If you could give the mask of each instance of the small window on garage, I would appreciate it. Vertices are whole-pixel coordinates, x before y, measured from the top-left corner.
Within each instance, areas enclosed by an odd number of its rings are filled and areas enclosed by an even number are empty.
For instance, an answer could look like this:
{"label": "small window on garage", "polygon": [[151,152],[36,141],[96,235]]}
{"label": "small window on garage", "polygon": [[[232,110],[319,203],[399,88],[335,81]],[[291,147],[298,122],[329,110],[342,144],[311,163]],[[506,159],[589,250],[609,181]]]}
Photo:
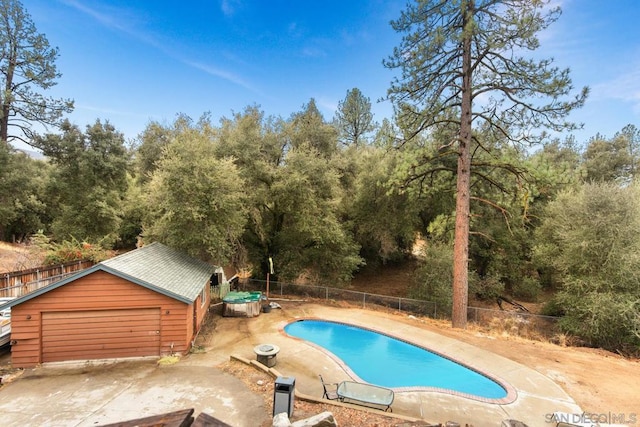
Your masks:
{"label": "small window on garage", "polygon": [[201,294],[201,307],[205,307],[204,306],[206,302],[207,297],[207,293],[208,287],[206,286],[204,287],[203,288]]}

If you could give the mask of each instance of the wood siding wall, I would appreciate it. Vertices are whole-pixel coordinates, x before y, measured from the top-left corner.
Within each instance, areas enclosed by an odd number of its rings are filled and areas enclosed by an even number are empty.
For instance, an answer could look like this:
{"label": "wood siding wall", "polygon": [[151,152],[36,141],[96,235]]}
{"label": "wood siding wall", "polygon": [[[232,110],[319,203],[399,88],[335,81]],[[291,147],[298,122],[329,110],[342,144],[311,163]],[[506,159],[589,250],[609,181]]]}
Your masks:
{"label": "wood siding wall", "polygon": [[[16,306],[12,307],[12,339],[16,342],[12,347],[12,363],[14,367],[32,367],[42,362],[42,313],[73,311],[113,310],[140,308],[158,308],[160,312],[160,354],[187,353],[194,337],[194,311],[195,309],[196,329],[200,327],[208,308],[208,301],[202,308],[199,299],[193,304],[189,305],[102,271],[97,271]],[[69,341],[73,342],[72,331],[69,331]]]}
{"label": "wood siding wall", "polygon": [[[196,314],[195,333],[189,334],[195,338],[195,334],[196,336],[199,332],[208,313],[208,309],[211,302],[210,287],[208,282],[204,288],[204,292],[198,297],[193,307]],[[204,304],[202,302],[202,294],[204,294],[205,299]]]}
{"label": "wood siding wall", "polygon": [[83,360],[149,356],[160,356],[160,321],[161,317],[159,308],[127,308],[129,309],[80,311],[42,312],[42,362],[51,362],[73,360]]}

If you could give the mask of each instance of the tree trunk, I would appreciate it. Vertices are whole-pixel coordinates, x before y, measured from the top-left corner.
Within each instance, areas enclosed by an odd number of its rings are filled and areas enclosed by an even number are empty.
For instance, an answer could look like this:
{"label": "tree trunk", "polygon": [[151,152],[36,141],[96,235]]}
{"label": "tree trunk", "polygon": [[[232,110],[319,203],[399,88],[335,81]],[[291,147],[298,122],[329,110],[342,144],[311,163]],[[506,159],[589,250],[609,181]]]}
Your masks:
{"label": "tree trunk", "polygon": [[[2,97],[2,104],[0,108],[0,140],[8,146],[8,125],[10,109],[10,103],[9,105],[8,95],[6,97]],[[8,94],[8,89],[5,89],[5,94]],[[9,82],[7,82],[7,86],[9,86]]]}
{"label": "tree trunk", "polygon": [[458,156],[457,177],[456,212],[454,246],[452,328],[466,328],[467,320],[468,290],[468,261],[469,239],[470,203],[470,175],[471,157],[470,150],[472,139],[472,108],[471,49],[472,29],[470,24],[472,20],[474,7],[473,0],[462,3],[464,23],[462,45],[463,50],[462,75],[461,123],[458,143],[459,151]]}
{"label": "tree trunk", "polygon": [[9,109],[7,105],[3,105],[0,111],[0,141],[8,146],[9,146],[8,141],[8,117]]}
{"label": "tree trunk", "polygon": [[8,141],[8,133],[9,117],[13,92],[13,81],[17,60],[16,42],[15,44],[13,41],[10,34],[9,38],[10,50],[11,54],[7,60],[8,64],[5,76],[6,78],[4,91],[5,91],[2,97],[2,105],[0,113],[0,141],[2,141],[9,146]]}

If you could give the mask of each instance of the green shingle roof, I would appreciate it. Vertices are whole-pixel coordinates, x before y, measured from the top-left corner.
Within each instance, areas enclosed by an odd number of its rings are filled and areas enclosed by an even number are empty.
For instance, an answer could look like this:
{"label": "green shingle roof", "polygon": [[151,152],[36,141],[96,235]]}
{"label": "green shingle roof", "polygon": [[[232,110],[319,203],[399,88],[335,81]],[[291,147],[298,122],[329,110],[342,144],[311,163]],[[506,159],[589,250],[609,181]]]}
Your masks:
{"label": "green shingle roof", "polygon": [[168,247],[160,243],[156,242],[107,260],[98,264],[120,273],[130,280],[141,285],[157,290],[170,296],[176,296],[192,302],[199,296],[203,288],[215,271],[216,267],[191,257],[184,253]]}

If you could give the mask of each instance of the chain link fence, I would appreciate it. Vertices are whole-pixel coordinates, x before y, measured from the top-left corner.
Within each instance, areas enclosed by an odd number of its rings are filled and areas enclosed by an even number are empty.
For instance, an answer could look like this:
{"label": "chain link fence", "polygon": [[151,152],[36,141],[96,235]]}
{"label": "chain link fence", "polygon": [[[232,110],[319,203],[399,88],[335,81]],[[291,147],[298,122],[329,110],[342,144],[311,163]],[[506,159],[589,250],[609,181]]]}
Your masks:
{"label": "chain link fence", "polygon": [[[436,319],[450,319],[449,310],[439,306],[434,302],[400,297],[388,296],[325,286],[292,284],[271,281],[268,285],[268,293],[271,298],[297,298],[330,301],[343,301],[362,308],[383,308]],[[558,322],[558,317],[541,315],[518,311],[501,310],[477,307],[468,307],[467,315],[468,321],[496,332],[534,338],[551,338],[559,333]],[[238,285],[238,290],[267,292],[267,281],[252,279]]]}

